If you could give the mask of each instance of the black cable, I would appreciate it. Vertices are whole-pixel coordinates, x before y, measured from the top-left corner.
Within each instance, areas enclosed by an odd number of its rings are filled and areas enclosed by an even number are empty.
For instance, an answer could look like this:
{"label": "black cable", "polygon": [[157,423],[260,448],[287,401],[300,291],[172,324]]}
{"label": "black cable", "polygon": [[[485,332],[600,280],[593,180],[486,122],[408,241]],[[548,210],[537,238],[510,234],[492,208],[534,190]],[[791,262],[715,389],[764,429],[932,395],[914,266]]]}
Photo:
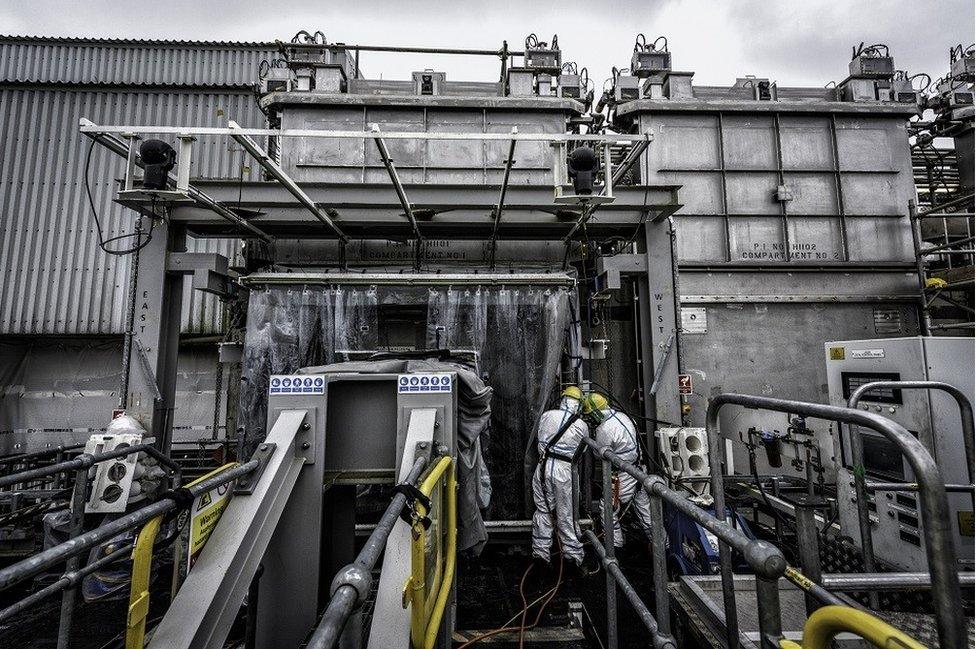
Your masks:
{"label": "black cable", "polygon": [[[92,139],[86,159],[84,174],[85,188],[92,215],[96,225],[99,247],[107,254],[118,256],[124,256],[145,248],[151,241],[156,219],[150,216],[150,229],[143,242],[143,233],[141,229],[133,233],[122,234],[106,239],[104,237],[101,224],[90,185],[89,174],[91,161],[96,141]],[[136,237],[136,245],[132,248],[121,250],[115,250],[107,248],[108,244]]]}

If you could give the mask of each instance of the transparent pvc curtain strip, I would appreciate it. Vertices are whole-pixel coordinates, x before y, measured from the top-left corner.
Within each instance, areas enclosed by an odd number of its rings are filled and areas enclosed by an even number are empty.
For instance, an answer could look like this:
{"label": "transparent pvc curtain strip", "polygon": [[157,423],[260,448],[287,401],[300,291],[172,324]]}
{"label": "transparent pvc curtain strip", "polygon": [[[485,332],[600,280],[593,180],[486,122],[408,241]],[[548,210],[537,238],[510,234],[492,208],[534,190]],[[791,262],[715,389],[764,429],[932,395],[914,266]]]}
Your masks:
{"label": "transparent pvc curtain strip", "polygon": [[477,354],[479,372],[493,390],[490,433],[482,436],[481,444],[494,488],[489,518],[520,518],[526,515],[524,497],[526,449],[533,438],[538,419],[551,397],[558,380],[559,366],[569,322],[569,291],[563,288],[508,287],[450,287],[429,289],[427,332],[429,348],[447,348],[457,350],[474,350]]}
{"label": "transparent pvc curtain strip", "polygon": [[[493,518],[524,518],[524,472],[526,449],[534,437],[535,425],[557,386],[560,361],[570,320],[570,291],[565,288],[521,286],[366,287],[348,286],[276,286],[251,291],[244,354],[241,405],[248,447],[265,437],[268,376],[274,373],[289,373],[305,367],[349,360],[351,353],[377,350],[386,336],[380,329],[378,305],[426,305],[426,340],[417,340],[417,348],[442,349],[474,353],[479,373],[493,389],[490,432],[480,439],[494,487],[489,514]],[[482,488],[479,500],[487,501],[487,490]]]}
{"label": "transparent pvc curtain strip", "polygon": [[349,351],[376,349],[377,343],[377,287],[316,287],[271,287],[252,291],[249,299],[247,323],[242,368],[241,413],[248,450],[265,437],[266,427],[268,379],[271,374],[292,373],[303,367],[326,364],[347,360]]}

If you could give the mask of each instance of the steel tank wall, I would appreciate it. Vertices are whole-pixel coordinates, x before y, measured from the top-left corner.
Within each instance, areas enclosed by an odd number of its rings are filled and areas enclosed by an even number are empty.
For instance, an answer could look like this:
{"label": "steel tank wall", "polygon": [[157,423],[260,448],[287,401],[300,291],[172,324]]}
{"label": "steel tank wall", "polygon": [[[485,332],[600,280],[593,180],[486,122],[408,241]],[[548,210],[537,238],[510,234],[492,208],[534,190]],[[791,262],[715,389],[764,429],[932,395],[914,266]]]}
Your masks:
{"label": "steel tank wall", "polygon": [[[913,335],[919,331],[916,311],[917,277],[911,269],[914,259],[907,214],[908,201],[915,197],[910,154],[904,115],[866,110],[799,110],[796,104],[769,102],[751,111],[740,101],[734,110],[717,102],[697,102],[696,111],[665,110],[640,112],[638,127],[653,130],[655,141],[644,158],[642,171],[648,182],[679,182],[682,208],[674,217],[682,318],[679,352],[683,371],[691,375],[695,392],[687,397],[690,425],[703,426],[708,397],[721,392],[734,392],[828,402],[822,343],[828,340]],[[747,454],[737,435],[752,426],[787,431],[786,415],[726,408],[722,428],[733,442],[737,470],[747,471]],[[832,422],[813,422],[831,479]],[[801,476],[787,461],[782,469],[773,469],[760,457],[759,471]],[[777,200],[784,190],[791,200]]]}
{"label": "steel tank wall", "polygon": [[[386,132],[463,133],[510,133],[515,126],[523,133],[563,134],[566,130],[566,119],[578,110],[575,102],[559,99],[463,98],[415,97],[413,101],[391,97],[345,95],[332,101],[328,98],[299,104],[287,104],[281,110],[281,128],[358,131],[369,131],[373,123]],[[403,183],[501,183],[509,148],[509,141],[387,139],[386,144]],[[282,165],[297,182],[336,182],[389,184],[389,176],[373,139],[284,138],[282,144]],[[547,142],[519,141],[510,178],[512,184],[552,184],[552,149]]]}

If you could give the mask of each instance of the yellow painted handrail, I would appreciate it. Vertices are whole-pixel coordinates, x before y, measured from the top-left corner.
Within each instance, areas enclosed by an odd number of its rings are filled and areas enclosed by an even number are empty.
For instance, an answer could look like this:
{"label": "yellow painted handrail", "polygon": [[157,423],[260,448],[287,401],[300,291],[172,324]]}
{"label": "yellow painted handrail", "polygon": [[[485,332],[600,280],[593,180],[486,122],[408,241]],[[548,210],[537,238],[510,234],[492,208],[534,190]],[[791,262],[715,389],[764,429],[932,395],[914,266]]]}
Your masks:
{"label": "yellow painted handrail", "polygon": [[[162,515],[148,521],[140,531],[133,547],[132,561],[133,561],[125,644],[125,649],[143,649],[145,640],[145,630],[150,598],[149,587],[153,554],[153,546],[162,521]],[[193,486],[226,470],[236,467],[239,463],[229,463],[189,483],[186,487]]]}
{"label": "yellow painted handrail", "polygon": [[446,456],[439,459],[419,486],[419,490],[428,498],[446,474],[445,496],[447,506],[446,519],[447,544],[444,562],[445,566],[432,608],[428,611],[427,585],[426,580],[425,531],[419,519],[429,514],[426,508],[419,502],[414,505],[418,520],[414,523],[411,550],[411,576],[406,585],[405,596],[409,595],[411,610],[411,642],[414,649],[431,649],[435,646],[438,633],[454,578],[456,558],[456,476],[452,459]]}
{"label": "yellow painted handrail", "polygon": [[809,617],[804,627],[802,646],[792,641],[782,640],[780,644],[782,649],[828,649],[834,637],[844,631],[857,635],[880,649],[927,649],[924,645],[906,634],[867,612],[844,606],[829,605],[820,608]]}

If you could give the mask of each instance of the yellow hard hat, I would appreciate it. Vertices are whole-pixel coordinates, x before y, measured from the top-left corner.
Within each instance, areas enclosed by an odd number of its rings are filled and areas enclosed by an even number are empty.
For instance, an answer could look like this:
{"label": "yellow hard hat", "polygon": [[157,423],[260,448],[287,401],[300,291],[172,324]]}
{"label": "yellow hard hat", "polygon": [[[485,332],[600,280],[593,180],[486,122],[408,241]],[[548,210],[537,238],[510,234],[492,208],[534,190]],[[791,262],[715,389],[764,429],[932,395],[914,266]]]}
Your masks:
{"label": "yellow hard hat", "polygon": [[565,388],[562,392],[560,397],[566,398],[570,398],[574,399],[578,401],[582,401],[584,397],[582,390],[578,386],[570,385]]}
{"label": "yellow hard hat", "polygon": [[601,394],[596,392],[592,392],[587,395],[583,401],[583,410],[584,414],[589,414],[607,409],[609,405],[607,398]]}

